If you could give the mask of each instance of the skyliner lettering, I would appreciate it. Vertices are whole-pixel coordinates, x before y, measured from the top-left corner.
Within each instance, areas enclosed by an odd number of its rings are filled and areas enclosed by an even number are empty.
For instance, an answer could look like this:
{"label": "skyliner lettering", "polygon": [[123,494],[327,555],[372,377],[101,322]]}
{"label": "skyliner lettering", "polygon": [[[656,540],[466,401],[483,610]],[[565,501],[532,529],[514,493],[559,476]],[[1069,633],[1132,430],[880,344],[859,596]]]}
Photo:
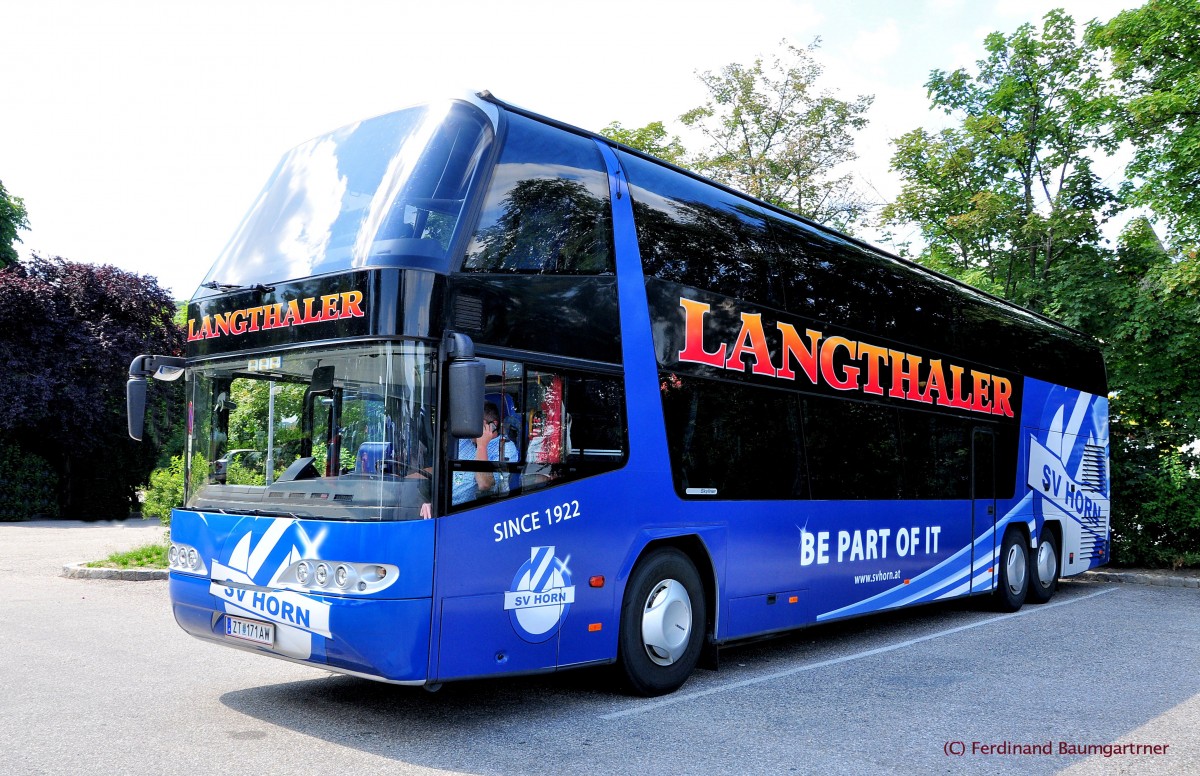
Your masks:
{"label": "skyliner lettering", "polygon": [[362,306],[363,292],[351,291],[301,299],[204,316],[199,322],[195,319],[188,319],[188,342],[224,336],[237,336],[249,332],[264,331],[298,325],[303,325],[365,316]]}
{"label": "skyliner lettering", "polygon": [[771,350],[761,313],[740,313],[741,327],[733,342],[722,342],[712,350],[705,349],[705,320],[712,307],[708,304],[680,296],[685,319],[685,343],[677,357],[679,361],[700,364],[795,382],[799,374],[813,386],[822,384],[839,391],[852,391],[992,415],[1013,417],[1011,381],[1003,377],[973,370],[937,359],[926,360],[917,355],[840,336],[826,337],[822,331],[807,329],[802,334],[790,323],[774,322],[780,338],[777,357]]}

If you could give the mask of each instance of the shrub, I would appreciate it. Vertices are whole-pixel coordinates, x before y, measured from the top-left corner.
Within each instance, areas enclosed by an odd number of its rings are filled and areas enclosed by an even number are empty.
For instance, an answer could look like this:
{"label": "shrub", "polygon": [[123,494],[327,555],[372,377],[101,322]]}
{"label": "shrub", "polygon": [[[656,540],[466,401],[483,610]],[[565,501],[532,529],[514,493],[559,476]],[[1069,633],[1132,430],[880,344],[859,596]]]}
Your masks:
{"label": "shrub", "polygon": [[[142,507],[143,517],[157,517],[164,526],[170,526],[171,509],[183,506],[185,496],[184,487],[184,456],[172,456],[168,465],[154,470],[150,476]],[[191,487],[193,491],[206,481],[208,473],[208,466],[203,457],[198,454],[193,456],[191,468]]]}
{"label": "shrub", "polygon": [[150,475],[148,488],[145,493],[142,508],[143,517],[157,517],[164,526],[169,526],[170,522],[171,509],[182,505],[184,496],[183,477],[183,456],[172,456],[168,465],[154,470]]}
{"label": "shrub", "polygon": [[1122,566],[1171,567],[1200,566],[1200,480],[1197,474],[1195,457],[1181,450],[1159,453],[1155,450],[1126,450],[1123,456],[1114,455],[1113,468],[1114,491],[1116,499],[1112,513],[1113,563]]}
{"label": "shrub", "polygon": [[58,479],[49,465],[42,457],[24,452],[14,444],[0,444],[0,521],[17,521],[29,519],[34,516],[56,518],[59,514],[59,506],[57,498]]}

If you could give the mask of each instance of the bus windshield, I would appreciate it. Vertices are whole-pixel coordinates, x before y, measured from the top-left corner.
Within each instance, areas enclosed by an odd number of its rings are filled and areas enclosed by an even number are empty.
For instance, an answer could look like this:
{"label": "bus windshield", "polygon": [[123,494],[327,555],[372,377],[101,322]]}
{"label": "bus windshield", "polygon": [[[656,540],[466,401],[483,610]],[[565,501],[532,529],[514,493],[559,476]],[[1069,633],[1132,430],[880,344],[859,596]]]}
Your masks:
{"label": "bus windshield", "polygon": [[198,297],[232,287],[269,283],[372,266],[402,266],[447,271],[450,246],[472,182],[494,134],[490,120],[482,111],[463,102],[447,102],[403,110],[355,123],[302,144],[285,155],[197,292]]}
{"label": "bus windshield", "polygon": [[199,365],[189,371],[188,508],[230,512],[350,520],[413,520],[430,514],[436,360],[433,349],[415,342],[384,342],[358,346],[281,351],[247,359],[215,361]]}

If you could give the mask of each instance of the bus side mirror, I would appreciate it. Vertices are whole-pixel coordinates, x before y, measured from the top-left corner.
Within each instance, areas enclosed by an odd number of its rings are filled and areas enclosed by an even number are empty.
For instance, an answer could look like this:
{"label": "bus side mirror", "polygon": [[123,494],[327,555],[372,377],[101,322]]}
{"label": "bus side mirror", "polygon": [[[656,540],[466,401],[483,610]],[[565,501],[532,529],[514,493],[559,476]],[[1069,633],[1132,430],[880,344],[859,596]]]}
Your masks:
{"label": "bus side mirror", "polygon": [[141,441],[143,435],[147,382],[145,377],[131,377],[127,383],[127,398],[128,432],[130,437],[135,440]]}
{"label": "bus side mirror", "polygon": [[172,381],[177,380],[183,374],[185,359],[180,357],[147,355],[139,355],[131,362],[127,384],[127,399],[128,433],[133,440],[141,441],[143,435],[147,386],[147,377],[152,376],[159,380]]}
{"label": "bus side mirror", "polygon": [[448,382],[449,398],[449,434],[457,438],[477,438],[482,435],[485,371],[484,363],[474,358],[474,345],[470,338],[463,334],[453,333],[449,335],[449,354],[450,358]]}

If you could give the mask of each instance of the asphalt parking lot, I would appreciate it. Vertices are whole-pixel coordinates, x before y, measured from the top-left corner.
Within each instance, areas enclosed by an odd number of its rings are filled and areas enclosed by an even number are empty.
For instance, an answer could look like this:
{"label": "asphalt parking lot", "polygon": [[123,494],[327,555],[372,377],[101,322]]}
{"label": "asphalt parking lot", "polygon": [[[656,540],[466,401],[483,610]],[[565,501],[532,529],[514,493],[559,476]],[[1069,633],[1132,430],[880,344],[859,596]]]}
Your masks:
{"label": "asphalt parking lot", "polygon": [[166,583],[63,578],[62,565],[142,544],[163,535],[156,523],[0,523],[0,589],[6,603],[0,637],[0,727],[9,743],[0,749],[0,773],[427,773],[916,773],[1200,773],[1200,589],[1085,581],[1064,583],[1053,603],[1004,616],[961,602],[826,626],[722,652],[720,671],[699,671],[677,694],[657,699],[634,699],[615,692],[605,671],[452,684],[437,693],[373,683],[198,642],[178,630],[166,602]]}

